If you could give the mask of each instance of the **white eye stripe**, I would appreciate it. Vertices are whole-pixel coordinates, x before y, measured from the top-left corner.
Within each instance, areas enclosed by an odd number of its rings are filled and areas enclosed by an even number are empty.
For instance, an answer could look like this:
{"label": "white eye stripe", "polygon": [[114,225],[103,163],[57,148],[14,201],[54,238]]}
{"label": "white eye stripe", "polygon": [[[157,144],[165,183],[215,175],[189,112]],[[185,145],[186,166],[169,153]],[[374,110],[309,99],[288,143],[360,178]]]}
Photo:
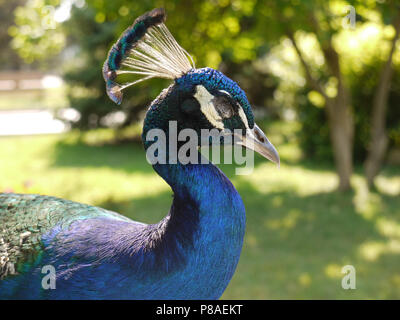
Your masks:
{"label": "white eye stripe", "polygon": [[197,100],[199,102],[201,111],[210,123],[216,127],[217,128],[223,130],[224,128],[223,122],[221,117],[215,108],[215,107],[212,101],[215,97],[209,93],[207,89],[203,86],[202,85],[198,85],[197,87],[196,85],[196,92],[194,96]]}
{"label": "white eye stripe", "polygon": [[242,107],[239,107],[239,111],[238,112],[240,117],[245,125],[246,128],[249,128],[249,124],[248,123],[247,117],[244,112]]}

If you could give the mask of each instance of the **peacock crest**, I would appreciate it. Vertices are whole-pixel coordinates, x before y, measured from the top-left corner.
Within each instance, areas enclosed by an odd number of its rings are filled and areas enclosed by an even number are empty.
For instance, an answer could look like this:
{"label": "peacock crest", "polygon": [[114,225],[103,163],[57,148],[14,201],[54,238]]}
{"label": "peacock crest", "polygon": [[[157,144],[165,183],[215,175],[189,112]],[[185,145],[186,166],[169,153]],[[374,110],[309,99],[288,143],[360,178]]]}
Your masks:
{"label": "peacock crest", "polygon": [[[180,46],[165,25],[166,15],[164,9],[155,9],[150,12],[142,16],[135,20],[134,24],[127,29],[125,31],[111,49],[105,62],[103,69],[103,75],[106,82],[108,96],[116,103],[120,104],[122,100],[122,90],[143,81],[153,78],[175,79],[180,77],[195,68],[194,61],[187,51]],[[132,74],[136,76],[135,80],[124,84],[120,84],[115,81],[116,77],[121,74]]]}

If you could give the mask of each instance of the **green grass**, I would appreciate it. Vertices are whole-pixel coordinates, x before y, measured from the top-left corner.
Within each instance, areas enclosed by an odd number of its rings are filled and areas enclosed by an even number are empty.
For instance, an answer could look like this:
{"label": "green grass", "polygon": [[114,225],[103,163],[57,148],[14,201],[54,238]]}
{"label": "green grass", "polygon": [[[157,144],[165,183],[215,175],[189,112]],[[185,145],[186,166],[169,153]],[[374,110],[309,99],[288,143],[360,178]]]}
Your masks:
{"label": "green grass", "polygon": [[[234,167],[227,165],[220,166],[238,189],[245,203],[247,214],[247,226],[243,251],[236,273],[222,298],[229,299],[339,299],[400,298],[400,168],[386,167],[378,181],[379,192],[371,193],[367,191],[361,168],[357,169],[352,181],[355,191],[347,193],[336,192],[337,179],[331,165],[301,161],[301,151],[286,137],[292,133],[280,135],[276,132],[285,132],[286,128],[279,124],[271,127],[268,134],[281,153],[282,164],[279,170],[272,164],[257,156],[254,170],[251,175],[241,176],[234,175]],[[104,207],[124,214],[136,220],[153,223],[161,219],[168,211],[171,201],[171,191],[162,179],[156,175],[147,163],[141,146],[133,144],[103,145],[96,143],[96,132],[81,136],[76,131],[62,136],[17,137],[0,139],[0,190],[13,190],[17,192],[47,194]],[[348,264],[354,265],[357,273],[357,290],[342,290],[341,285],[341,268]]]}

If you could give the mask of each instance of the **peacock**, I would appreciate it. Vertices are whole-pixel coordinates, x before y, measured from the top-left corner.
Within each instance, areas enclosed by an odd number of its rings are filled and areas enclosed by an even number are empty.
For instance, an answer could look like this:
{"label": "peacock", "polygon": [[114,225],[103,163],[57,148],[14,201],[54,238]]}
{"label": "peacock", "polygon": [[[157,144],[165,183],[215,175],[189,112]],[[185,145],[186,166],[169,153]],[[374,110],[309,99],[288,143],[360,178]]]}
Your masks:
{"label": "peacock", "polygon": [[[148,139],[148,135],[156,130],[166,133],[166,161],[150,162],[154,169],[169,185],[174,193],[169,213],[157,224],[146,224],[137,222],[111,211],[50,196],[6,193],[0,193],[0,299],[219,299],[232,278],[239,260],[245,232],[245,209],[241,197],[227,177],[213,164],[205,160],[198,147],[211,143],[211,139],[196,139],[196,161],[188,163],[169,156],[172,135],[170,123],[175,122],[178,133],[188,128],[199,134],[205,129],[219,131],[221,141],[235,136],[234,144],[250,148],[279,165],[279,154],[255,122],[250,105],[243,90],[233,81],[220,72],[210,68],[196,69],[192,58],[177,42],[165,25],[166,10],[158,8],[139,16],[110,49],[102,70],[108,96],[117,104],[121,104],[123,89],[139,82],[153,78],[171,79],[172,83],[150,104],[143,122],[142,140],[146,154],[160,138]],[[126,83],[121,83],[121,73],[136,80]],[[156,157],[161,155],[161,148],[153,152]],[[185,142],[177,141],[178,148]]]}

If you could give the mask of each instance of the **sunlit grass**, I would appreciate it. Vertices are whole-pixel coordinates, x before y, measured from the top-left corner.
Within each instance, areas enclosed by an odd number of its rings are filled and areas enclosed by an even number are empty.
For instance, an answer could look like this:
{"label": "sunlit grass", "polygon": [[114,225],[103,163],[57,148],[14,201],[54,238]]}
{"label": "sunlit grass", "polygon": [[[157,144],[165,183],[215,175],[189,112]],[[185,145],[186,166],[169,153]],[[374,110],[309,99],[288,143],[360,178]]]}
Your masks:
{"label": "sunlit grass", "polygon": [[[352,180],[354,191],[346,193],[336,192],[337,178],[333,169],[329,164],[310,163],[301,160],[300,150],[292,140],[276,135],[272,127],[269,136],[278,149],[286,148],[280,169],[257,156],[253,173],[245,176],[234,175],[234,165],[220,166],[232,181],[240,193],[246,206],[247,225],[243,251],[236,274],[222,298],[229,299],[247,299],[316,298],[320,299],[355,298],[400,298],[400,196],[400,168],[386,167],[378,180],[378,192],[368,192],[362,173],[362,168],[358,168]],[[103,207],[119,212],[135,220],[151,223],[158,221],[167,213],[171,202],[171,191],[164,181],[158,176],[147,163],[141,145],[133,143],[104,144],[109,133],[101,131],[82,136],[75,132],[58,136],[0,138],[0,191],[9,191],[46,194]],[[354,265],[357,272],[357,290],[345,290],[341,289],[342,267],[348,264]]]}

